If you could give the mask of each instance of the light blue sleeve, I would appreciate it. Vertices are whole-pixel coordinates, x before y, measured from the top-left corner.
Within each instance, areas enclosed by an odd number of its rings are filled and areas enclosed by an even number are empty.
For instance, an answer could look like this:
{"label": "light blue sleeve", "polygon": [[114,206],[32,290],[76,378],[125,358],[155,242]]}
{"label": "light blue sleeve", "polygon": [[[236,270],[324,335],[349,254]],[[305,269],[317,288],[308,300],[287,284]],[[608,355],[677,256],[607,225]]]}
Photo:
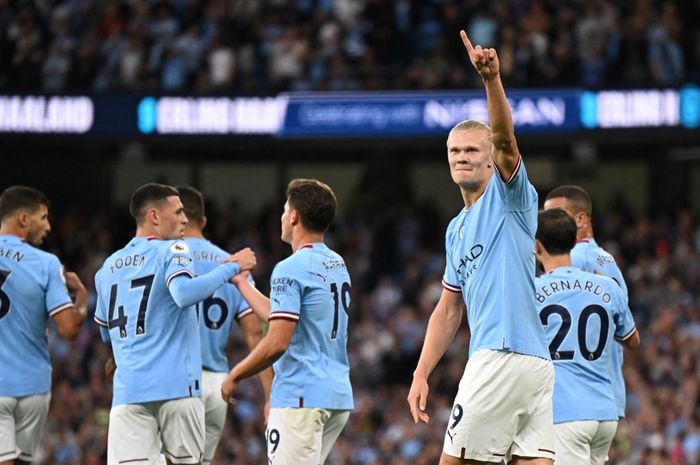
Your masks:
{"label": "light blue sleeve", "polygon": [[445,240],[446,257],[445,270],[443,277],[443,287],[454,292],[461,292],[461,288],[459,284],[459,279],[456,271],[453,265],[451,250],[451,238],[455,233],[453,230],[454,219],[448,227]]}
{"label": "light blue sleeve", "polygon": [[195,304],[211,296],[214,292],[227,283],[229,279],[240,272],[240,268],[238,264],[231,262],[222,264],[206,274],[195,277],[188,273],[183,273],[177,272],[172,274],[167,283],[171,295],[178,306],[182,308]]}
{"label": "light blue sleeve", "polygon": [[68,291],[61,276],[61,264],[57,257],[49,254],[47,266],[47,287],[45,295],[45,303],[47,311],[51,315],[61,310],[73,305],[72,300],[68,294]]}
{"label": "light blue sleeve", "polygon": [[[242,316],[242,314],[247,313],[246,311],[251,309],[250,305],[241,295],[240,297],[240,301],[235,313],[235,317],[238,318]],[[255,287],[255,281],[250,274],[247,281],[251,284],[251,286]],[[240,294],[237,289],[234,291]]]}
{"label": "light blue sleeve", "polygon": [[270,319],[279,318],[284,318],[298,321],[301,309],[302,288],[292,266],[286,261],[279,263],[274,269],[271,277],[270,292]]}
{"label": "light blue sleeve", "polygon": [[520,157],[518,164],[510,179],[504,180],[497,171],[496,175],[498,178],[497,187],[505,202],[508,210],[513,211],[526,211],[537,207],[538,195],[534,187],[529,181],[522,157]]}
{"label": "light blue sleeve", "polygon": [[97,291],[95,312],[94,317],[94,321],[99,325],[106,328],[108,325],[108,311],[105,299],[105,297],[101,291],[101,283],[102,279],[101,277],[102,267],[97,272],[94,279],[96,292]]}
{"label": "light blue sleeve", "polygon": [[620,341],[626,340],[636,329],[635,321],[627,303],[627,299],[622,290],[618,285],[611,286],[614,293],[617,305],[617,311],[614,317],[615,325],[615,338]]}
{"label": "light blue sleeve", "polygon": [[111,344],[111,340],[109,332],[109,329],[105,326],[100,326],[100,333],[102,341],[107,344]]}

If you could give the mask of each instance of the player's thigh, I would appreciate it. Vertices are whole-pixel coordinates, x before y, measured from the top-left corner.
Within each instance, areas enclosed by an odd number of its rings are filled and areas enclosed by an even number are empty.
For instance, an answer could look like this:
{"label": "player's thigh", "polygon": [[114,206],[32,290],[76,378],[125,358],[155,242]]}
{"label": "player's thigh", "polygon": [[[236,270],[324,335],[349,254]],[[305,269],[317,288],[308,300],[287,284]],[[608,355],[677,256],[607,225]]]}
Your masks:
{"label": "player's thigh", "polygon": [[46,425],[51,395],[48,393],[19,398],[15,413],[16,445],[20,452],[18,459],[25,462],[32,462],[41,442]]}
{"label": "player's thigh", "polygon": [[[518,445],[518,433],[528,424],[533,413],[538,413],[537,408],[545,395],[549,384],[553,383],[553,371],[550,361],[501,351],[483,350],[476,353],[468,362],[448,421],[443,448],[445,454],[463,461],[468,460],[490,463],[508,460],[514,446]],[[550,394],[549,426],[551,429],[551,385]],[[544,456],[547,452],[538,452],[536,456]],[[552,443],[547,449],[553,449]]]}
{"label": "player's thigh", "polygon": [[158,421],[150,404],[123,404],[112,408],[110,412],[108,435],[108,465],[116,465],[133,462],[148,465],[154,465],[158,463],[160,451],[160,443],[158,435],[159,430]]}
{"label": "player's thigh", "polygon": [[519,371],[519,381],[523,394],[522,398],[524,404],[518,412],[517,428],[512,447],[509,453],[508,462],[534,465],[545,464],[551,464],[555,457],[556,445],[553,421],[552,397],[554,384],[554,369],[551,362],[537,357],[515,354]]}
{"label": "player's thigh", "polygon": [[268,427],[266,433],[268,460],[270,465],[307,465],[320,463],[321,457],[324,425],[330,416],[327,410],[310,408],[271,408],[268,420]]}
{"label": "player's thigh", "polygon": [[331,451],[333,445],[341,433],[349,418],[350,414],[350,410],[327,410],[328,414],[328,418],[325,423],[323,428],[320,463],[323,464]]}
{"label": "player's thigh", "polygon": [[616,433],[618,422],[616,421],[602,421],[598,423],[598,427],[591,441],[591,465],[602,465],[606,462],[608,453]]}
{"label": "player's thigh", "polygon": [[558,465],[568,465],[589,464],[591,460],[591,442],[598,428],[599,421],[570,421],[554,425],[556,444],[556,461]]}
{"label": "player's thigh", "polygon": [[175,464],[195,464],[201,462],[204,445],[205,430],[204,423],[204,407],[200,397],[188,397],[161,402],[157,412],[158,419],[161,430],[161,439],[164,453],[169,462]]}
{"label": "player's thigh", "polygon": [[224,430],[227,410],[227,404],[221,397],[221,385],[226,377],[227,373],[218,373],[204,370],[202,378],[203,384],[203,395],[202,399],[204,408],[205,420],[205,441],[203,458],[203,462],[207,463],[212,460]]}
{"label": "player's thigh", "polygon": [[16,442],[15,410],[18,403],[18,399],[13,397],[0,397],[0,464],[14,459],[19,455],[20,451],[17,447]]}

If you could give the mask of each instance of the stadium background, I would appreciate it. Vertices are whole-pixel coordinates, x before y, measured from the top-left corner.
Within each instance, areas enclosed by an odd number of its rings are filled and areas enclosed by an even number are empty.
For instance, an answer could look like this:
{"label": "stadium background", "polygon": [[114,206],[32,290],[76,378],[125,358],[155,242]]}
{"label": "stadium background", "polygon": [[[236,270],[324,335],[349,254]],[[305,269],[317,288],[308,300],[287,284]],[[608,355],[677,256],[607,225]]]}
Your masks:
{"label": "stadium background", "polygon": [[[288,96],[322,102],[328,95],[314,92],[345,91],[350,102],[371,104],[374,98],[428,98],[440,91],[463,90],[478,100],[481,86],[464,53],[456,31],[465,26],[474,43],[497,46],[508,93],[520,88],[535,101],[544,87],[556,97],[573,91],[581,108],[587,94],[598,97],[597,122],[573,114],[574,128],[518,126],[517,136],[532,181],[542,195],[557,184],[574,183],[589,189],[594,201],[595,232],[600,244],[615,254],[630,287],[630,304],[643,338],[639,352],[625,355],[629,406],[610,455],[612,464],[700,464],[700,136],[696,85],[700,80],[700,2],[696,1],[547,1],[347,0],[193,1],[0,0],[0,186],[22,183],[41,189],[52,199],[52,232],[46,246],[82,277],[94,301],[93,275],[106,256],[128,240],[134,229],[126,209],[131,191],[146,181],[194,185],[208,197],[209,239],[229,250],[251,245],[260,257],[254,276],[264,291],[273,265],[290,251],[279,239],[279,221],[286,183],[293,177],[317,177],[333,185],[339,198],[339,215],[327,239],[346,259],[354,280],[349,349],[357,407],[330,457],[329,464],[436,464],[451,403],[466,360],[468,331],[464,327],[431,379],[430,426],[413,426],[405,400],[427,321],[441,288],[444,227],[462,204],[445,162],[444,140],[448,130],[417,125],[407,132],[357,129],[345,133],[265,134],[234,130],[218,133],[162,132],[156,121],[143,123],[143,113],[166,96],[237,99]],[[111,387],[102,375],[106,352],[94,324],[89,320],[77,342],[69,344],[51,335],[54,378],[52,405],[39,464],[104,464]],[[265,464],[260,392],[254,380],[242,383],[241,402],[231,412],[216,464]],[[49,117],[19,121],[11,108],[37,96],[90,99],[94,112],[94,126],[72,133],[49,128]],[[621,112],[607,128],[599,123],[619,106],[601,107],[601,92],[614,90],[616,97],[631,98],[638,89],[657,99],[687,97],[673,117],[638,118],[640,110]],[[231,360],[242,357],[244,347],[234,331]]]}

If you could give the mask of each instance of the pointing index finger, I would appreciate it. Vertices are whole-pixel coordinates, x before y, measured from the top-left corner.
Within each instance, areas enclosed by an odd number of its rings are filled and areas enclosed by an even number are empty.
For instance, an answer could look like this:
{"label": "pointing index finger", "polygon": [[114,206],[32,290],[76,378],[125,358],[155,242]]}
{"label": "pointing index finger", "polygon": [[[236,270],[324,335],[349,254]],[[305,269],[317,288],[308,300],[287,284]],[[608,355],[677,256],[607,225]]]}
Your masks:
{"label": "pointing index finger", "polygon": [[460,34],[461,38],[465,47],[470,55],[474,54],[474,49],[465,31],[461,29]]}

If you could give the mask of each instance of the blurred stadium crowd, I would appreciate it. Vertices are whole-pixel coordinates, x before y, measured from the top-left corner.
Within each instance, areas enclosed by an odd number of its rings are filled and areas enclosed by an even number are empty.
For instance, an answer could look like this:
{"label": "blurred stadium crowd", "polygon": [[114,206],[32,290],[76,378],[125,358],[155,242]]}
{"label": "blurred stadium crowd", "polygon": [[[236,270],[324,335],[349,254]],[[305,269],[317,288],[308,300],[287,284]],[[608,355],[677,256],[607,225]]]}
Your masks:
{"label": "blurred stadium crowd", "polygon": [[544,86],[626,87],[643,86],[669,86],[700,81],[700,4],[696,1],[620,0],[578,0],[563,2],[549,0],[205,0],[0,0],[0,88],[20,92],[142,92],[262,95],[284,91],[408,89],[462,89],[473,79],[456,32],[465,27],[474,43],[499,49],[501,73],[507,87]]}
{"label": "blurred stadium crowd", "polygon": [[[429,316],[441,292],[440,280],[444,269],[443,236],[447,214],[429,203],[410,203],[410,195],[395,195],[396,203],[389,198],[370,206],[366,201],[355,197],[344,218],[338,218],[327,237],[329,245],[344,256],[353,279],[349,349],[356,408],[329,458],[329,465],[437,464],[451,405],[466,362],[468,338],[466,323],[431,378],[430,425],[414,425],[405,400]],[[700,295],[700,220],[687,211],[651,218],[634,212],[622,196],[609,205],[598,205],[594,213],[598,242],[616,256],[630,288],[630,305],[642,335],[642,346],[637,353],[627,352],[625,366],[628,394],[627,418],[621,422],[610,456],[610,465],[688,465],[700,463]],[[50,338],[54,369],[54,387],[48,425],[38,463],[45,465],[100,465],[105,463],[107,422],[112,390],[103,373],[107,352],[90,317],[77,342],[69,344],[54,335]],[[47,247],[61,257],[68,268],[77,271],[91,294],[90,315],[94,310],[93,275],[108,254],[128,241],[133,231],[124,207],[92,213],[76,206],[56,214]],[[254,274],[259,287],[267,293],[269,276],[275,263],[289,254],[288,246],[279,240],[279,211],[271,207],[252,214],[243,212],[237,202],[229,205],[208,205],[208,238],[231,251],[249,245],[257,252],[258,264]],[[216,464],[266,464],[261,394],[258,383],[254,380],[242,383],[237,407],[232,407]],[[234,330],[231,359],[237,361],[245,354],[245,345]]]}

